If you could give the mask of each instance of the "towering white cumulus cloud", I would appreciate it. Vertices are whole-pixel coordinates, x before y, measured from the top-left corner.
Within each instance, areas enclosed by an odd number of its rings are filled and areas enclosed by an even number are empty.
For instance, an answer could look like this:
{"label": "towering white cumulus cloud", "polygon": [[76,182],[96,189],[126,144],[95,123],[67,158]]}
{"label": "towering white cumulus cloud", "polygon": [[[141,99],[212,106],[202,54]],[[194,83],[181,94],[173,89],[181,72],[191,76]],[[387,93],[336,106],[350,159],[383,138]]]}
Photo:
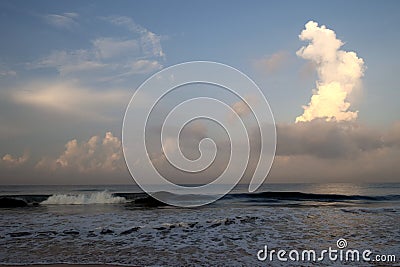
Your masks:
{"label": "towering white cumulus cloud", "polygon": [[359,84],[364,72],[364,62],[362,58],[359,58],[355,52],[347,52],[340,49],[343,44],[341,40],[337,39],[335,32],[327,28],[323,25],[319,27],[317,22],[309,21],[299,36],[302,41],[309,41],[308,45],[301,48],[296,54],[300,57],[309,60],[315,64],[319,79],[316,83],[316,88],[310,102],[307,106],[303,106],[304,113],[296,118],[296,122],[310,121],[316,118],[323,118],[327,121],[335,120],[336,121],[350,121],[357,118],[357,111],[353,112],[349,110],[350,104],[347,98],[354,88]]}

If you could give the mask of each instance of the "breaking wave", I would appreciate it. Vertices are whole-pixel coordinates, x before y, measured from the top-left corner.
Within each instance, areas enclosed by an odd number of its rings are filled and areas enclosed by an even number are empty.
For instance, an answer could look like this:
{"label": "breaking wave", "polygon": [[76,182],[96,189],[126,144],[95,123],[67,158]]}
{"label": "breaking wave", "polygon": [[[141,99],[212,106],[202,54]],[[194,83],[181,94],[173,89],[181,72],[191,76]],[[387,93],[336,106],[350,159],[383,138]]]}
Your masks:
{"label": "breaking wave", "polygon": [[58,194],[52,195],[46,200],[39,204],[46,205],[75,205],[98,204],[111,204],[126,203],[126,199],[124,197],[116,196],[106,191],[98,192],[86,194]]}

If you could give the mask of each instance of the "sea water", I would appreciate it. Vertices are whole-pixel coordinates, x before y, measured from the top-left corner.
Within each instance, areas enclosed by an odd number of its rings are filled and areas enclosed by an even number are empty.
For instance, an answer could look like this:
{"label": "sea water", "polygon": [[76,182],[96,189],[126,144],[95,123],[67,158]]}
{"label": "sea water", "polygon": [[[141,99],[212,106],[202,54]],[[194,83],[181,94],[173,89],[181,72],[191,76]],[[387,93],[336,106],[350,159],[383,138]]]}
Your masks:
{"label": "sea water", "polygon": [[400,184],[266,184],[254,194],[247,193],[245,184],[238,186],[228,195],[212,204],[196,208],[182,208],[167,206],[153,201],[135,185],[59,186],[0,186],[0,196],[21,199],[28,203],[27,207],[0,208],[0,264],[69,263],[101,263],[143,266],[323,266],[327,264],[333,266],[351,265],[360,266],[374,265],[374,262],[339,261],[327,258],[311,261],[278,260],[276,256],[271,260],[260,261],[256,254],[267,245],[269,251],[314,250],[318,252],[327,248],[338,249],[337,240],[346,239],[346,249],[371,250],[372,255],[397,255],[396,261],[387,265],[398,265],[400,256]]}

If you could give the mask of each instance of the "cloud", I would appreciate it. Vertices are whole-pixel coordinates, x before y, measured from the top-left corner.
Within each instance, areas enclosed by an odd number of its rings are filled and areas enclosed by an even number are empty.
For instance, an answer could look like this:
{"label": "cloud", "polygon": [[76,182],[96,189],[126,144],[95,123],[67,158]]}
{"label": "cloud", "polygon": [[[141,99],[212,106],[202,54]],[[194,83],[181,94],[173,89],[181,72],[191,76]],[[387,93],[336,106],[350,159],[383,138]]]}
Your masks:
{"label": "cloud", "polygon": [[399,147],[400,149],[400,121],[398,121],[394,123],[393,124],[389,129],[383,136],[382,138],[386,144],[393,146]]}
{"label": "cloud", "polygon": [[19,157],[15,157],[10,154],[8,154],[4,155],[1,159],[1,163],[6,166],[9,167],[18,167],[22,165],[28,161],[29,157],[29,154],[26,150],[23,155]]}
{"label": "cloud", "polygon": [[261,59],[254,62],[256,68],[260,69],[267,72],[268,73],[273,73],[279,71],[289,60],[289,56],[288,52],[284,51],[280,51]]}
{"label": "cloud", "polygon": [[[228,163],[230,154],[230,145],[224,142],[228,137],[225,131],[221,129],[211,128],[210,122],[206,120],[195,120],[186,125],[180,133],[179,140],[179,149],[176,145],[176,137],[172,136],[165,136],[164,143],[162,148],[160,137],[161,126],[149,129],[149,134],[146,138],[147,150],[152,163],[159,173],[163,175],[167,179],[172,182],[181,183],[205,183],[210,182],[219,176],[224,170]],[[205,169],[198,172],[189,173],[176,168],[166,158],[165,153],[172,154],[181,152],[188,160],[197,160],[201,155],[199,149],[199,142],[205,138],[211,138],[215,143],[218,151],[215,160]],[[196,168],[201,169],[205,167],[204,162],[197,162]],[[215,147],[205,145],[204,149],[212,149]],[[135,162],[135,166],[140,166],[141,160]],[[168,127],[175,127],[173,126],[165,126]]]}
{"label": "cloud", "polygon": [[[243,97],[245,101],[241,100],[237,101],[230,105],[230,106],[234,111],[237,115],[243,119],[247,116],[252,113],[250,107],[254,107],[258,102],[257,98],[253,95],[247,95]],[[235,117],[234,114],[230,113],[229,112],[228,121],[231,122],[235,121]],[[248,104],[245,103],[247,102]]]}
{"label": "cloud", "polygon": [[92,52],[87,50],[78,50],[70,52],[64,51],[53,51],[52,53],[36,62],[27,64],[29,68],[56,68],[60,74],[60,75],[64,76],[73,73],[85,71],[90,71],[106,67],[106,64],[100,62],[94,57]]}
{"label": "cloud", "polygon": [[102,18],[115,25],[126,27],[131,32],[140,36],[139,40],[144,54],[156,57],[164,58],[165,54],[162,49],[161,42],[161,36],[156,34],[136,23],[129,17],[121,16],[109,16],[111,17]]}
{"label": "cloud", "polygon": [[383,141],[382,134],[378,131],[353,122],[341,122],[331,121],[327,122],[322,119],[317,119],[310,122],[302,122],[295,124],[277,124],[277,131],[278,135],[277,142],[277,155],[281,156],[302,155],[307,155],[327,159],[341,158],[344,159],[352,159],[363,153],[381,148],[386,145]]}
{"label": "cloud", "polygon": [[249,115],[251,111],[250,109],[244,101],[240,101],[233,103],[231,107],[235,112],[235,113],[241,117],[246,116],[248,113]]}
{"label": "cloud", "polygon": [[117,57],[129,53],[138,54],[140,50],[140,45],[137,40],[133,39],[124,40],[120,40],[113,38],[109,38],[103,37],[105,38],[98,38],[93,41],[94,48],[98,57],[106,59],[108,58]]}
{"label": "cloud", "polygon": [[82,173],[104,173],[102,172],[111,173],[120,172],[126,170],[122,152],[121,141],[110,132],[107,132],[103,138],[97,136],[93,136],[86,142],[78,142],[75,138],[65,144],[65,151],[59,155],[56,159],[44,158],[36,164],[36,169],[47,171],[64,171]]}
{"label": "cloud", "polygon": [[5,64],[1,63],[0,64],[0,78],[11,77],[15,77],[17,76],[17,72],[16,71],[9,68],[10,67]]}
{"label": "cloud", "polygon": [[3,76],[16,76],[17,74],[15,71],[11,70],[1,71],[0,69],[0,77]]}
{"label": "cloud", "polygon": [[0,139],[8,140],[10,136],[18,136],[21,131],[19,128],[14,125],[10,124],[9,123],[6,119],[0,117]]}
{"label": "cloud", "polygon": [[269,177],[274,182],[349,182],[397,182],[400,174],[400,167],[397,162],[400,155],[400,123],[396,122],[387,130],[376,129],[354,122],[345,121],[341,122],[332,121],[328,122],[322,119],[317,119],[310,122],[301,122],[294,124],[277,124],[278,139],[276,157]]}
{"label": "cloud", "polygon": [[[200,153],[198,149],[198,145],[201,140],[207,136],[208,129],[205,124],[200,121],[195,120],[185,126],[180,133],[179,140],[179,149],[184,155],[193,160],[199,157]],[[165,153],[179,153],[178,148],[176,145],[176,136],[166,136],[162,145],[162,147],[160,138],[161,134],[161,130],[155,127],[150,130],[149,135],[148,142],[149,146],[148,150],[151,156],[151,160],[157,164],[165,164],[168,162],[162,162],[162,160],[166,160]]]}
{"label": "cloud", "polygon": [[137,61],[132,63],[131,66],[131,72],[137,74],[144,73],[148,73],[156,70],[160,70],[162,67],[162,66],[158,61],[152,60],[139,60]]}
{"label": "cloud", "polygon": [[[277,124],[278,137],[277,152],[271,172],[267,181],[274,182],[397,182],[400,174],[400,168],[398,161],[400,154],[400,122],[396,122],[393,126],[386,130],[378,130],[353,122],[345,122],[327,121],[321,119],[310,122],[302,122],[295,124]],[[85,141],[73,139],[65,144],[65,150],[53,157],[43,157],[35,166],[34,170],[24,167],[29,174],[39,176],[48,182],[49,177],[74,177],[75,181],[81,183],[84,178],[94,183],[98,182],[97,178],[103,175],[102,181],[112,183],[111,177],[119,177],[119,182],[127,181],[128,175],[123,158],[120,139],[108,131],[103,137],[96,135],[89,138]],[[204,137],[209,137],[216,141],[217,147],[217,158],[210,168],[203,171],[189,176],[186,172],[179,171],[169,164],[162,151],[158,131],[151,130],[152,139],[148,140],[150,157],[157,170],[164,175],[171,181],[182,183],[196,183],[209,182],[220,175],[224,170],[228,163],[230,153],[229,144],[218,134],[213,138],[212,134],[215,130],[210,131],[207,125],[200,122],[195,122],[183,129],[180,141],[181,151],[188,158],[193,160],[199,158],[198,144]],[[258,153],[259,141],[251,140],[251,150],[249,166],[245,173],[243,181],[249,181],[259,158]],[[28,157],[24,155],[20,157],[5,155],[0,162],[4,166],[19,167],[27,162]],[[176,152],[175,140],[166,138],[165,149]],[[250,134],[252,140],[256,135]],[[18,168],[8,168],[13,171]]]}
{"label": "cloud", "polygon": [[332,120],[341,121],[350,121],[357,118],[357,112],[349,111],[350,105],[347,101],[350,94],[356,87],[360,85],[361,78],[364,74],[364,62],[362,58],[359,58],[355,52],[347,52],[339,49],[344,45],[341,40],[337,39],[335,32],[327,28],[323,25],[319,27],[317,22],[309,21],[299,36],[302,41],[311,41],[308,45],[303,47],[296,52],[298,56],[310,61],[315,64],[319,80],[316,83],[316,87],[310,102],[307,106],[303,106],[304,113],[296,118],[296,122],[306,121],[310,121],[316,118],[323,118],[328,121]]}
{"label": "cloud", "polygon": [[76,20],[76,19],[80,16],[76,13],[68,12],[70,13],[56,14],[50,14],[46,15],[43,17],[46,22],[54,27],[64,29],[71,30],[79,25]]}
{"label": "cloud", "polygon": [[[303,122],[288,124],[277,124],[277,148],[276,155],[271,172],[266,182],[397,182],[400,174],[400,166],[397,162],[400,155],[400,122],[396,123],[387,130],[374,128],[352,121],[326,121],[322,119],[317,119],[310,122]],[[230,155],[229,141],[220,135],[212,136],[215,130],[210,130],[207,125],[199,124],[187,128],[187,132],[180,139],[180,149],[186,157],[193,160],[199,158],[198,144],[204,137],[210,137],[217,143],[217,159],[210,168],[194,175],[185,173],[171,167],[164,154],[160,150],[160,145],[150,140],[149,144],[154,147],[150,149],[152,161],[159,172],[166,176],[169,180],[181,183],[195,181],[200,182],[211,181],[223,172],[228,163]],[[250,155],[249,164],[244,175],[242,182],[248,182],[254,171],[259,158],[260,139],[257,139],[257,131],[249,130],[250,145]],[[167,139],[164,148],[176,154],[175,139]],[[160,137],[156,131],[152,131],[152,135]]]}
{"label": "cloud", "polygon": [[[129,30],[129,36],[124,38],[106,37],[100,37],[90,41],[91,46],[85,49],[71,50],[59,50],[53,51],[48,55],[26,65],[29,69],[46,68],[55,68],[61,76],[71,76],[83,79],[100,82],[117,80],[118,81],[129,76],[139,74],[146,74],[161,69],[162,65],[161,61],[165,59],[165,54],[162,49],[160,36],[135,23],[131,18],[125,17],[109,17],[102,20],[114,25]],[[69,15],[70,20],[72,15]]]}
{"label": "cloud", "polygon": [[313,182],[317,183],[328,182],[351,182],[355,183],[384,182],[399,182],[400,170],[398,163],[398,159],[400,156],[400,150],[393,147],[384,147],[377,149],[362,153],[352,159],[338,158],[322,158],[306,155],[276,156],[274,162],[271,172],[267,181],[272,182]]}
{"label": "cloud", "polygon": [[71,115],[81,118],[88,118],[92,120],[104,121],[108,121],[114,118],[107,113],[113,109],[125,107],[130,97],[130,93],[122,90],[95,90],[90,88],[86,88],[75,82],[54,82],[52,83],[30,83],[18,89],[12,90],[11,97],[15,103],[29,106],[44,110],[49,110],[53,112],[58,112],[62,114]]}

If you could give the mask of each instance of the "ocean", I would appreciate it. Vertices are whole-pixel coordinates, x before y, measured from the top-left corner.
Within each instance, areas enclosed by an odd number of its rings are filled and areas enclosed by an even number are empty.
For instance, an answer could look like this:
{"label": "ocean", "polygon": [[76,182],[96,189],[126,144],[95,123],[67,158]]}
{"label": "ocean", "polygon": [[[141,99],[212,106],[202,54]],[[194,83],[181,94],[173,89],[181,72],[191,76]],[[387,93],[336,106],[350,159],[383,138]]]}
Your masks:
{"label": "ocean", "polygon": [[[164,205],[151,198],[134,185],[58,186],[0,186],[0,264],[52,264],[56,263],[105,264],[114,264],[140,266],[351,266],[400,266],[400,184],[344,184],[265,184],[255,193],[246,193],[247,185],[239,185],[229,194],[212,204],[195,208],[181,208]],[[343,257],[348,250],[370,251],[367,260]],[[302,258],[304,250],[316,250],[316,258]],[[336,259],[321,251],[337,249]],[[279,249],[287,253],[278,257]]]}

